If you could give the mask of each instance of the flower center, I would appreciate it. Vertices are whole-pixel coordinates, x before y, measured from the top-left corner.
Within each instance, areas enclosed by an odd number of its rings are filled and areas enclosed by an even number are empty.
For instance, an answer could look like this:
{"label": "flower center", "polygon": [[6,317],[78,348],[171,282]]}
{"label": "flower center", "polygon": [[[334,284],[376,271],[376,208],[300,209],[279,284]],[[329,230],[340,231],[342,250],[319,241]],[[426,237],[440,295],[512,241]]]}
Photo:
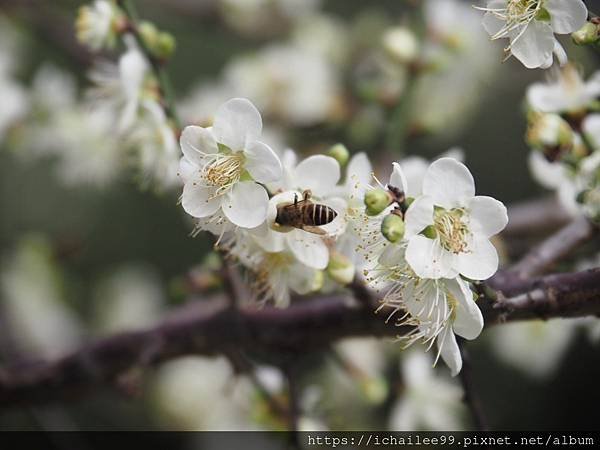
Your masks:
{"label": "flower center", "polygon": [[240,180],[244,169],[244,157],[241,151],[238,153],[228,154],[220,153],[214,154],[213,158],[204,166],[202,176],[209,186],[218,187],[215,195],[219,195],[229,189]]}
{"label": "flower center", "polygon": [[440,209],[435,212],[434,217],[434,222],[433,226],[442,247],[446,250],[456,254],[466,252],[468,244],[468,238],[470,233],[466,223],[462,219],[464,212],[462,209],[456,209],[448,210]]}

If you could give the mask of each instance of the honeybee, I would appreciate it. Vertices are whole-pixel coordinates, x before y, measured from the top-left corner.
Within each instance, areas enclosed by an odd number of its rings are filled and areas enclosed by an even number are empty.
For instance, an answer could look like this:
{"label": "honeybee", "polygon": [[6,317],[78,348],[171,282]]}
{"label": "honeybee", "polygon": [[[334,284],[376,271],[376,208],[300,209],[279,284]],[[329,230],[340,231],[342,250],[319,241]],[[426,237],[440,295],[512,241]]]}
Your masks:
{"label": "honeybee", "polygon": [[277,206],[277,213],[275,222],[282,227],[290,227],[300,229],[314,234],[325,235],[326,231],[318,227],[330,223],[337,217],[337,212],[333,209],[323,204],[314,203],[310,201],[311,193],[310,189],[303,192],[303,200],[298,201],[298,197],[296,193],[294,197],[294,202],[284,203]]}

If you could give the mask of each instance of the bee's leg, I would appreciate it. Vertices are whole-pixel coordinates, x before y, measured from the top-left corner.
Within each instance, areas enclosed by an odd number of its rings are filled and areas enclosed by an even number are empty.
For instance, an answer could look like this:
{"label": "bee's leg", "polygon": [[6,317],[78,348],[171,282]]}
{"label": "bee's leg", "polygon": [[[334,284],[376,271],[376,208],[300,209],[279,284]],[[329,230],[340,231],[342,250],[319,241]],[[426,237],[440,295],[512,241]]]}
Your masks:
{"label": "bee's leg", "polygon": [[294,206],[296,206],[298,202],[298,196],[295,192],[294,197]]}
{"label": "bee's leg", "polygon": [[312,193],[310,189],[308,189],[303,192],[303,200],[306,201],[310,199],[312,195]]}
{"label": "bee's leg", "polygon": [[322,236],[327,234],[327,232],[321,228],[317,226],[304,225],[300,228],[304,231]]}

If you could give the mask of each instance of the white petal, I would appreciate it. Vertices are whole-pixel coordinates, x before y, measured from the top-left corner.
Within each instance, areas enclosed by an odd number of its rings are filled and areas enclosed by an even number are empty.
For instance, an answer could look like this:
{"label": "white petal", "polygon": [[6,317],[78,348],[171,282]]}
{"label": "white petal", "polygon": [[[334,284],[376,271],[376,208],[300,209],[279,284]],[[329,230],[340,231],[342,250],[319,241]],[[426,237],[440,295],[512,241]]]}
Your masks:
{"label": "white petal", "polygon": [[432,163],[426,172],[423,184],[423,194],[433,197],[434,204],[447,208],[451,208],[461,206],[469,199],[475,195],[475,187],[473,178],[467,167],[463,164],[452,158],[440,158]]}
{"label": "white petal", "polygon": [[223,202],[222,209],[226,217],[234,224],[243,228],[254,228],[260,225],[266,220],[268,204],[268,195],[265,188],[254,182],[240,182],[235,185],[227,196],[227,199]]}
{"label": "white petal", "polygon": [[[553,54],[555,55],[558,62],[561,67],[566,65],[568,61],[568,57],[566,52],[563,47],[557,39],[555,37],[554,42]],[[551,66],[553,62],[549,61],[551,62],[545,67],[541,67],[543,68],[547,68]]]}
{"label": "white petal", "polygon": [[358,182],[364,184],[368,184],[371,180],[372,166],[368,157],[363,151],[354,155],[349,162],[346,171],[347,182],[353,184]]}
{"label": "white petal", "polygon": [[401,189],[405,194],[408,190],[408,186],[407,183],[406,178],[399,164],[395,162],[393,164],[393,170],[391,175],[389,181],[388,185],[394,187]]}
{"label": "white petal", "polygon": [[265,235],[257,234],[253,236],[254,240],[262,249],[269,253],[279,253],[285,249],[285,243],[284,234],[274,231],[269,229]]}
{"label": "white petal", "polygon": [[446,251],[440,246],[438,241],[430,239],[420,235],[417,235],[410,238],[406,251],[406,260],[413,270],[419,277],[436,279],[443,278],[453,278],[458,274],[453,268],[454,255]]}
{"label": "white petal", "polygon": [[267,145],[259,141],[255,141],[248,146],[244,152],[246,158],[245,167],[253,178],[258,182],[263,183],[268,183],[280,180],[282,176],[282,166],[278,157],[272,149]]}
{"label": "white petal", "polygon": [[456,280],[447,281],[446,286],[458,302],[455,312],[455,318],[453,322],[453,331],[457,334],[469,340],[475,339],[482,331],[484,323],[482,314],[479,308],[476,304],[473,298],[472,292],[469,288],[467,283],[459,278],[454,279]]}
{"label": "white petal", "polygon": [[320,277],[319,270],[312,268],[300,263],[296,263],[291,267],[291,271],[289,279],[289,285],[292,290],[300,295],[304,295],[314,291],[317,286],[314,286]]}
{"label": "white petal", "polygon": [[262,119],[259,112],[256,108],[249,100],[241,98],[234,98],[220,106],[215,116],[213,127],[213,132],[217,142],[225,145],[234,151],[238,151],[242,150],[249,144],[255,141],[260,137],[262,130]]}
{"label": "white petal", "polygon": [[584,25],[587,20],[588,12],[584,3],[580,0],[546,0],[544,6],[550,14],[551,18],[551,26],[555,33],[562,34],[571,33],[580,29]]}
{"label": "white petal", "polygon": [[476,234],[480,234],[486,237],[490,237],[498,233],[504,229],[508,222],[507,210],[503,203],[491,197],[485,196],[475,196],[469,203],[467,207],[470,213],[469,222],[469,227],[472,233]]}
{"label": "white petal", "polygon": [[443,332],[437,343],[439,350],[440,348],[441,357],[449,368],[452,376],[456,376],[462,368],[462,359],[458,345],[454,334],[450,328]]}
{"label": "white petal", "polygon": [[217,144],[210,129],[197,126],[187,126],[183,131],[180,138],[180,145],[183,153],[189,162],[200,167],[204,166],[204,155],[218,152]]}
{"label": "white petal", "polygon": [[185,183],[182,196],[182,205],[185,211],[193,217],[200,218],[209,216],[215,213],[220,208],[222,197],[214,197],[215,189],[206,187],[198,183],[194,182],[192,179]]}
{"label": "white petal", "polygon": [[332,157],[321,155],[315,155],[307,158],[299,163],[294,172],[294,188],[303,189],[310,189],[313,195],[321,197],[326,195],[332,191],[340,178],[340,170],[339,163]]}
{"label": "white petal", "polygon": [[187,183],[194,175],[198,170],[197,166],[189,162],[186,157],[181,157],[179,164],[179,169],[178,174],[184,183]]}
{"label": "white petal", "polygon": [[515,40],[511,40],[511,53],[518,59],[528,68],[537,68],[547,64],[547,62],[552,60],[552,54],[554,47],[554,37],[551,26],[545,22],[534,20],[527,25],[527,28],[519,38]]}
{"label": "white petal", "polygon": [[384,266],[388,267],[392,267],[400,265],[405,262],[405,248],[395,244],[387,245],[381,254],[378,259],[378,263]]}
{"label": "white petal", "polygon": [[454,262],[454,268],[461,274],[468,278],[475,280],[484,280],[489,278],[498,270],[498,255],[496,249],[487,238],[478,237],[474,237],[469,246],[468,251],[456,255]]}
{"label": "white petal", "polygon": [[328,266],[329,254],[327,247],[320,237],[300,230],[295,230],[285,235],[289,246],[294,255],[300,262],[309,267],[322,270]]}
{"label": "white petal", "polygon": [[431,197],[424,196],[418,198],[412,202],[405,215],[405,236],[408,237],[412,236],[421,232],[428,226],[433,224],[434,205]]}
{"label": "white petal", "polygon": [[[491,12],[486,12],[482,20],[482,24],[486,32],[491,36],[495,35],[504,27],[506,22],[500,19],[495,15]],[[505,7],[506,2],[502,0],[498,1],[489,3],[487,7],[492,9]]]}

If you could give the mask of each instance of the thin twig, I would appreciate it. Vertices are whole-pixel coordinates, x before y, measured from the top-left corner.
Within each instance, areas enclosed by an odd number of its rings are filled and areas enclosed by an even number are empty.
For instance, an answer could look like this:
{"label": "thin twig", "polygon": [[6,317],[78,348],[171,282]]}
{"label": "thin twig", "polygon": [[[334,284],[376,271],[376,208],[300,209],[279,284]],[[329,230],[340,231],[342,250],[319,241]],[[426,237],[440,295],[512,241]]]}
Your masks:
{"label": "thin twig", "polygon": [[175,107],[175,103],[172,86],[168,75],[164,66],[164,61],[157,59],[146,45],[139,32],[139,17],[132,0],[121,0],[122,7],[129,21],[129,28],[136,40],[141,50],[144,54],[149,62],[156,78],[159,84],[162,97],[162,106],[167,116],[171,119],[178,130],[182,128]]}
{"label": "thin twig", "polygon": [[462,359],[462,368],[459,374],[459,376],[463,389],[463,400],[470,412],[477,431],[489,431],[489,427],[481,406],[481,402],[476,392],[473,382],[473,376],[470,355],[466,348],[464,339],[459,338],[458,343]]}

